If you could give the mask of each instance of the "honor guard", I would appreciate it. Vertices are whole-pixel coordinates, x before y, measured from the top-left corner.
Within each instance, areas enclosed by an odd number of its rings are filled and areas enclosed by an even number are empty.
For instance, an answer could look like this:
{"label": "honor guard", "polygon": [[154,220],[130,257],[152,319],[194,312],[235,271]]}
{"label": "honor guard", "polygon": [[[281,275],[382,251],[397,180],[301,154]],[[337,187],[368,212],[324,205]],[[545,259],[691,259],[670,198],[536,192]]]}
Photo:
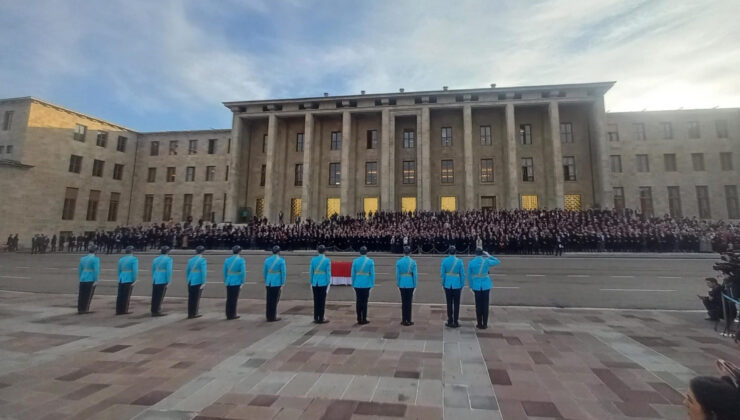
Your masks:
{"label": "honor guard", "polygon": [[202,245],[195,248],[196,255],[189,259],[186,271],[186,275],[188,290],[188,319],[199,318],[199,303],[207,278],[207,261],[202,255],[205,249]]}
{"label": "honor guard", "polygon": [[161,308],[168,284],[170,283],[172,276],[172,269],[173,263],[172,259],[168,254],[171,249],[167,246],[161,247],[161,254],[153,260],[152,267],[152,272],[153,284],[151,306],[151,312],[152,316],[163,316],[167,314],[161,312]]}
{"label": "honor guard", "polygon": [[129,314],[130,300],[134,284],[138,278],[138,258],[133,255],[133,246],[128,246],[125,250],[126,255],[119,259],[117,270],[118,272],[118,291],[116,303],[116,315]]}
{"label": "honor guard", "polygon": [[99,279],[100,269],[100,259],[95,255],[97,248],[95,245],[90,246],[88,255],[81,258],[78,268],[79,285],[78,304],[78,314],[85,314],[90,312],[89,309],[96,285]]}
{"label": "honor guard", "polygon": [[237,245],[232,248],[233,255],[227,258],[224,263],[223,270],[224,280],[227,295],[225,311],[227,320],[237,319],[240,317],[237,313],[237,305],[240,292],[246,278],[246,265],[244,259],[239,255],[241,251],[241,247]]}
{"label": "honor guard", "polygon": [[403,247],[404,256],[397,261],[396,266],[396,273],[397,285],[400,291],[402,303],[402,320],[401,325],[410,326],[414,324],[412,321],[412,306],[413,296],[417,283],[418,275],[416,262],[409,256],[411,249],[408,245]]}
{"label": "honor guard", "polygon": [[488,321],[490,291],[493,285],[489,273],[489,269],[500,264],[500,261],[481,248],[475,248],[476,257],[468,263],[468,277],[469,285],[475,296],[476,316],[477,321],[476,328],[482,329],[486,329]]}
{"label": "honor guard", "polygon": [[331,274],[331,260],[325,256],[325,245],[318,245],[318,255],[312,258],[310,265],[309,275],[310,283],[312,288],[314,303],[314,323],[321,324],[328,322],[324,317],[326,297],[330,286]]}
{"label": "honor guard", "polygon": [[286,277],[286,267],[284,259],[279,255],[280,247],[276,245],[272,249],[273,255],[267,258],[264,263],[263,269],[263,273],[266,289],[266,317],[268,322],[273,322],[281,320],[277,316],[277,307],[280,297],[281,291],[281,287],[285,285]]}
{"label": "honor guard", "polygon": [[370,290],[374,287],[375,279],[374,263],[373,259],[367,257],[367,248],[363,245],[360,249],[361,256],[354,260],[351,269],[351,282],[356,294],[356,301],[357,323],[361,325],[368,324],[367,317],[367,309]]}
{"label": "honor guard", "polygon": [[444,325],[451,328],[459,327],[458,319],[459,313],[461,290],[465,283],[464,265],[461,259],[456,257],[456,246],[450,246],[448,251],[450,255],[442,260],[440,269],[441,283],[445,293],[447,308],[447,321]]}

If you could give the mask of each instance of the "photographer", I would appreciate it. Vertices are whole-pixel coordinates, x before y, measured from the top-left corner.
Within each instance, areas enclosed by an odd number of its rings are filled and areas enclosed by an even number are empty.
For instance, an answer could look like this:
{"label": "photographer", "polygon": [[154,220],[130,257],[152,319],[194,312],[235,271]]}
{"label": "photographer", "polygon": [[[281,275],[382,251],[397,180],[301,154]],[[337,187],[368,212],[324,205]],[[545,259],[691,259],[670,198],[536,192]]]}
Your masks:
{"label": "photographer", "polygon": [[705,320],[716,321],[721,320],[723,316],[722,305],[722,295],[723,287],[718,283],[716,278],[705,278],[706,284],[709,289],[707,296],[697,295],[704,305],[707,310],[708,316]]}

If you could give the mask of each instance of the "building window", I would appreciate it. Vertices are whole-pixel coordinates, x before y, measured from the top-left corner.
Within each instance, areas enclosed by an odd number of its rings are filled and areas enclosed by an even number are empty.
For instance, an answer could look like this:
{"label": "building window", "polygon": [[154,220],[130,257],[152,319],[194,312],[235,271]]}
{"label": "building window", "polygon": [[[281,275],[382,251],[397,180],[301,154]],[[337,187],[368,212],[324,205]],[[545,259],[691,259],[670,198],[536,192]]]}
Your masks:
{"label": "building window", "polygon": [[229,166],[227,165],[225,169],[225,181],[228,182],[229,180]]}
{"label": "building window", "polygon": [[522,176],[522,181],[527,182],[534,182],[534,177],[533,158],[521,158]]}
{"label": "building window", "polygon": [[258,219],[262,219],[264,216],[264,198],[257,198],[255,204],[255,217]]}
{"label": "building window", "polygon": [[211,155],[215,154],[217,150],[217,139],[209,139],[208,142],[208,146],[207,153]]}
{"label": "building window", "polygon": [[80,124],[76,124],[75,129],[73,136],[74,140],[75,140],[79,141],[84,143],[87,130],[86,126]]}
{"label": "building window", "polygon": [[265,153],[266,153],[267,145],[267,134],[265,134],[263,135],[262,152]]}
{"label": "building window", "polygon": [[646,140],[645,127],[643,123],[633,123],[633,135],[635,140],[642,141]]}
{"label": "building window", "polygon": [[197,154],[198,142],[198,140],[189,140],[188,145],[188,153],[189,155],[193,155]]}
{"label": "building window", "polygon": [[339,198],[328,198],[327,201],[327,218],[331,218],[332,216],[339,215],[341,207],[341,202]]}
{"label": "building window", "polygon": [[615,142],[619,141],[619,136],[618,129],[617,125],[613,124],[609,124],[608,127],[607,132],[608,140],[611,142]]}
{"label": "building window", "polygon": [[107,221],[112,222],[117,221],[117,217],[119,204],[120,200],[120,193],[112,192],[110,197]]}
{"label": "building window", "polygon": [[[194,182],[195,178],[195,167],[193,166],[188,166],[187,168],[186,166],[186,171],[185,182]],[[168,177],[169,179],[169,175],[168,173]]]}
{"label": "building window", "polygon": [[573,131],[572,127],[572,123],[568,122],[563,122],[565,123],[560,123],[560,134],[562,143],[574,143]]}
{"label": "building window", "polygon": [[440,207],[441,211],[445,211],[454,212],[457,210],[456,196],[443,196],[441,197],[440,198]]}
{"label": "building window", "polygon": [[369,149],[376,149],[377,147],[377,130],[367,130],[366,137],[366,148]]}
{"label": "building window", "polygon": [[13,145],[7,145],[6,150],[7,154],[12,154],[13,150]]}
{"label": "building window", "polygon": [[302,186],[303,184],[303,164],[301,163],[297,163],[299,164],[295,164],[294,173],[294,180],[295,178],[294,185],[297,186]]}
{"label": "building window", "polygon": [[10,110],[6,111],[5,110],[3,121],[3,130],[5,131],[10,130],[10,129],[12,125],[12,119],[14,112],[15,111]]}
{"label": "building window", "polygon": [[649,164],[649,158],[647,154],[638,154],[637,156],[636,154],[637,168],[637,172],[648,172],[650,171]]}
{"label": "building window", "polygon": [[643,187],[639,187],[639,191],[641,210],[642,214],[648,217],[653,217],[653,207],[652,194],[651,187],[645,186],[641,186]]}
{"label": "building window", "polygon": [[340,185],[341,177],[341,164],[339,163],[330,163],[330,167],[329,170],[330,174],[329,181],[329,185]]}
{"label": "building window", "polygon": [[178,143],[178,141],[176,140],[172,140],[170,141],[169,142],[169,155],[177,155]]}
{"label": "building window", "polygon": [[728,219],[740,219],[740,209],[738,201],[738,193],[736,185],[725,185],[725,191]]}
{"label": "building window", "polygon": [[582,202],[580,194],[565,194],[564,199],[564,210],[571,211],[582,211]]}
{"label": "building window", "polygon": [[622,173],[622,168],[621,155],[610,155],[610,159],[611,171],[613,173]]}
{"label": "building window", "polygon": [[120,152],[125,152],[126,150],[127,141],[127,137],[122,136],[118,136],[116,150]]}
{"label": "building window", "polygon": [[613,192],[614,208],[617,210],[622,210],[625,208],[625,204],[624,193],[623,187],[613,187]]}
{"label": "building window", "polygon": [[575,157],[571,156],[564,156],[563,159],[563,173],[565,181],[576,181]]}
{"label": "building window", "polygon": [[5,149],[5,146],[4,145],[0,145],[0,154],[3,154]]}
{"label": "building window", "polygon": [[676,155],[674,154],[664,154],[664,163],[665,171],[668,172],[673,172],[677,171],[677,166]]}
{"label": "building window", "polygon": [[204,194],[203,203],[203,207],[202,218],[203,220],[213,222],[214,220],[214,213],[212,210],[213,198],[213,194]]}
{"label": "building window", "polygon": [[491,126],[481,126],[480,129],[480,144],[483,145],[492,145],[492,141]]}
{"label": "building window", "polygon": [[82,161],[83,157],[81,156],[75,155],[71,155],[70,158],[69,168],[69,172],[74,173],[78,173],[78,175],[81,171]]}
{"label": "building window", "polygon": [[493,159],[481,159],[480,174],[480,183],[490,183],[494,182],[494,172]]}
{"label": "building window", "polygon": [[377,213],[379,206],[378,197],[364,197],[363,202],[363,211],[365,217],[369,217],[373,214]]}
{"label": "building window", "polygon": [[261,164],[260,179],[260,186],[265,186],[266,176],[266,166],[264,163],[262,166]]}
{"label": "building window", "polygon": [[482,196],[481,199],[481,210],[486,211],[491,211],[496,210],[497,207],[496,198],[495,196]]}
{"label": "building window", "polygon": [[708,186],[696,186],[696,190],[698,210],[699,216],[702,219],[707,219],[711,218],[711,212],[709,199]]}
{"label": "building window", "polygon": [[98,131],[96,141],[96,145],[103,148],[107,147],[107,145],[108,133],[103,131]]}
{"label": "building window", "polygon": [[304,150],[304,133],[297,133],[296,138],[296,151],[299,152],[303,152]]}
{"label": "building window", "polygon": [[673,217],[682,217],[682,213],[680,192],[680,188],[677,186],[668,186],[667,189],[668,194],[669,214]]}
{"label": "building window", "polygon": [[538,196],[536,195],[522,195],[521,198],[521,208],[525,210],[534,210],[538,209]]}
{"label": "building window", "polygon": [[699,139],[700,137],[700,126],[698,121],[689,121],[688,124],[688,135],[689,139]]}
{"label": "building window", "polygon": [[531,124],[521,124],[519,128],[519,132],[520,142],[523,145],[531,145],[532,143],[532,135]]}
{"label": "building window", "polygon": [[452,131],[451,127],[442,127],[441,130],[441,146],[444,147],[448,147],[452,146]]}
{"label": "building window", "polygon": [[154,183],[156,180],[156,176],[157,168],[155,167],[150,167],[149,169],[148,167],[147,182],[152,183]]}
{"label": "building window", "polygon": [[76,203],[77,198],[79,189],[67,187],[65,191],[65,196],[64,200],[63,209],[62,220],[73,220],[75,211]]}
{"label": "building window", "polygon": [[152,218],[153,208],[153,204],[154,196],[152,195],[146,195],[145,198],[144,208],[143,219],[144,222],[151,222]]}
{"label": "building window", "polygon": [[183,221],[189,221],[192,217],[192,211],[193,195],[191,194],[185,194],[183,198],[183,200],[182,217]]}
{"label": "building window", "polygon": [[450,184],[454,183],[454,160],[441,160],[441,183],[446,184]]}
{"label": "building window", "polygon": [[402,184],[416,184],[416,161],[402,161]]}
{"label": "building window", "polygon": [[403,148],[415,148],[415,131],[411,129],[404,129],[403,134]]}
{"label": "building window", "polygon": [[122,180],[123,176],[124,165],[122,164],[114,164],[113,173],[113,179],[116,180]]}
{"label": "building window", "polygon": [[401,210],[403,213],[407,213],[416,211],[417,204],[417,200],[415,196],[402,196],[401,199]]}
{"label": "building window", "polygon": [[377,185],[377,175],[378,167],[377,162],[366,162],[365,169],[365,185]]}
{"label": "building window", "polygon": [[104,166],[105,161],[95,159],[93,163],[92,174],[92,176],[97,177],[101,177],[103,176]]}
{"label": "building window", "polygon": [[98,205],[100,197],[100,191],[96,190],[91,190],[90,192],[87,209],[86,218],[87,221],[93,221],[97,220],[97,215]]}
{"label": "building window", "polygon": [[692,153],[692,163],[694,171],[704,171],[705,169],[704,158],[704,154],[702,153]]}
{"label": "building window", "polygon": [[176,170],[176,168],[174,167],[167,167],[166,178],[166,182],[175,182]]}
{"label": "building window", "polygon": [[158,156],[159,152],[159,141],[152,141],[150,144],[150,156]]}
{"label": "building window", "polygon": [[290,222],[290,223],[294,223],[301,217],[302,213],[302,198],[291,198]]}
{"label": "building window", "polygon": [[661,122],[662,131],[663,139],[673,139],[673,132],[672,123],[670,122]]}
{"label": "building window", "polygon": [[720,153],[720,157],[721,169],[724,171],[729,171],[733,170],[733,167],[732,152],[722,152]]}
{"label": "building window", "polygon": [[162,220],[165,221],[170,221],[172,217],[172,213],[173,197],[171,194],[166,194],[165,196],[164,194],[163,215]]}
{"label": "building window", "polygon": [[333,150],[341,150],[342,144],[342,133],[337,131],[333,131],[335,132],[331,132],[331,140],[330,149]]}
{"label": "building window", "polygon": [[209,182],[215,180],[215,166],[207,166],[206,169],[206,174],[205,181]]}
{"label": "building window", "polygon": [[728,130],[727,121],[725,120],[715,120],[715,124],[717,136],[719,138],[728,138]]}

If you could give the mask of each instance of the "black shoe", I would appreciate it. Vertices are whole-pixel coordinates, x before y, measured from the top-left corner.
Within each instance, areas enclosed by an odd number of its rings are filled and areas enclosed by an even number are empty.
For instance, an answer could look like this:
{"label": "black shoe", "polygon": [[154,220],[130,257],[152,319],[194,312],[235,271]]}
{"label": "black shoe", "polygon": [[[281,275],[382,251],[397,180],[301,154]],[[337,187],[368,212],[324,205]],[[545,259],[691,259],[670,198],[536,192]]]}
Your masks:
{"label": "black shoe", "polygon": [[410,321],[407,321],[406,325],[409,326],[415,325],[414,324],[414,322]]}
{"label": "black shoe", "polygon": [[709,317],[705,318],[705,320],[712,321],[719,321],[719,318],[718,318]]}
{"label": "black shoe", "polygon": [[455,328],[455,324],[450,322],[446,322],[444,325],[449,328]]}
{"label": "black shoe", "polygon": [[225,319],[230,320],[239,319],[240,317],[240,315],[237,315],[232,317],[228,317]]}
{"label": "black shoe", "polygon": [[461,325],[457,322],[455,322],[453,326],[455,328],[459,328],[460,326]]}
{"label": "black shoe", "polygon": [[202,314],[197,314],[192,317],[193,318],[198,318],[202,317]]}
{"label": "black shoe", "polygon": [[358,324],[363,325],[369,324],[369,321],[365,320],[360,321]]}
{"label": "black shoe", "polygon": [[162,317],[167,315],[168,314],[161,312],[157,312],[159,313],[152,313],[152,316],[155,317]]}
{"label": "black shoe", "polygon": [[282,319],[278,317],[273,319],[268,319],[267,322],[276,322],[281,320]]}
{"label": "black shoe", "polygon": [[328,320],[322,319],[324,320],[320,320],[316,322],[319,324],[325,324],[331,322]]}
{"label": "black shoe", "polygon": [[400,324],[400,325],[405,326],[407,325],[407,322],[406,321],[402,321]]}
{"label": "black shoe", "polygon": [[484,330],[488,328],[488,327],[485,323],[483,326],[482,324],[480,329],[484,329]]}
{"label": "black shoe", "polygon": [[484,327],[480,324],[476,324],[475,328],[480,329],[484,329]]}

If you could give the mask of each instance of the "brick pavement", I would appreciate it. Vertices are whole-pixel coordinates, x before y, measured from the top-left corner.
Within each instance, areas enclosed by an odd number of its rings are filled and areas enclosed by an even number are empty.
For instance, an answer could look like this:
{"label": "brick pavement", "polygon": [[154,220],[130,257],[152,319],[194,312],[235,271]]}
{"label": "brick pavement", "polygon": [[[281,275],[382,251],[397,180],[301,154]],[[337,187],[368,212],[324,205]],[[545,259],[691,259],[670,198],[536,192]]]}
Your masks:
{"label": "brick pavement", "polygon": [[21,419],[450,419],[685,419],[681,393],[695,374],[714,374],[713,361],[720,357],[740,364],[740,347],[714,333],[698,313],[495,307],[489,330],[473,330],[473,307],[462,308],[462,329],[444,329],[445,308],[441,305],[417,305],[414,309],[415,327],[399,326],[400,306],[391,304],[370,305],[368,326],[356,327],[352,303],[330,303],[327,308],[328,325],[312,325],[311,301],[280,302],[282,321],[270,325],[263,321],[263,300],[240,300],[241,320],[223,321],[223,300],[203,300],[203,318],[186,321],[184,299],[166,299],[166,318],[150,318],[147,299],[134,299],[132,315],[114,317],[112,297],[95,297],[92,315],[76,316],[74,296],[0,292],[0,418]]}

